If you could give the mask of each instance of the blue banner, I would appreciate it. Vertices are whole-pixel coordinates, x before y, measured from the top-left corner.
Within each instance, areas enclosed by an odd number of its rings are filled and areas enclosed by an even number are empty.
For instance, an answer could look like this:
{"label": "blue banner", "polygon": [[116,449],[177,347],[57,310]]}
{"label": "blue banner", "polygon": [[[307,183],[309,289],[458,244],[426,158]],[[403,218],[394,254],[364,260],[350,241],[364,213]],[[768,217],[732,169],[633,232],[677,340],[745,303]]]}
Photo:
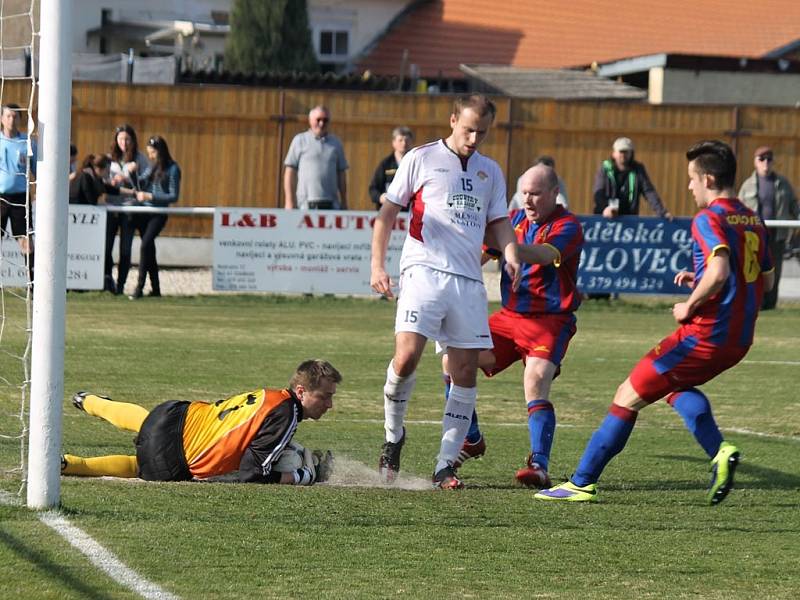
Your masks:
{"label": "blue banner", "polygon": [[692,271],[691,240],[691,218],[677,218],[671,221],[653,217],[636,217],[630,216],[608,219],[598,216],[578,216],[583,228],[585,241],[581,257],[578,275],[578,287],[581,292],[590,293],[687,294],[687,288],[680,288],[673,283],[675,274],[683,270]]}

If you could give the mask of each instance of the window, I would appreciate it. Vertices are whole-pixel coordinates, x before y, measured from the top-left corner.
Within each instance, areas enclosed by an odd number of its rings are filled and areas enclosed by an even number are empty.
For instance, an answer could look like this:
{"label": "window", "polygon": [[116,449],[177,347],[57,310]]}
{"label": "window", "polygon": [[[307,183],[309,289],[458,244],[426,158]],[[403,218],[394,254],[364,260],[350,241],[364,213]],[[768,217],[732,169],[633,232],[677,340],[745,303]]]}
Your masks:
{"label": "window", "polygon": [[343,31],[321,30],[319,36],[319,54],[320,58],[346,60],[349,50],[349,31]]}

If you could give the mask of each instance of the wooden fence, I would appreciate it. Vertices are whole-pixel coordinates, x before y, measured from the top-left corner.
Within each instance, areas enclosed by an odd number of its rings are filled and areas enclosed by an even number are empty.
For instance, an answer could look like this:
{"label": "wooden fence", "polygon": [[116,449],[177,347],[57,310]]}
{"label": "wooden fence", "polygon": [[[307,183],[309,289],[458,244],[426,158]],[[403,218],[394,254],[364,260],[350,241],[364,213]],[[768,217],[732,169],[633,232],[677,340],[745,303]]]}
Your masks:
{"label": "wooden fence", "polygon": [[[348,174],[348,198],[351,209],[373,209],[366,190],[377,163],[390,152],[390,131],[399,124],[413,128],[417,143],[448,136],[452,97],[388,93],[267,89],[225,86],[136,86],[89,82],[73,83],[72,139],[79,149],[79,155],[109,151],[115,126],[128,122],[137,130],[141,146],[152,134],[163,134],[183,171],[181,206],[248,206],[283,207],[282,162],[292,137],[307,128],[307,112],[314,105],[325,104],[332,112],[331,130],[342,140],[350,167]],[[497,98],[498,114],[495,127],[481,149],[503,167],[512,193],[517,178],[539,154],[552,154],[567,188],[571,209],[577,213],[591,213],[593,176],[617,136],[624,135],[634,139],[637,159],[644,163],[666,206],[676,215],[693,215],[695,208],[687,188],[685,152],[690,143],[708,137],[731,142],[739,157],[739,183],[752,173],[754,148],[766,143],[772,145],[777,156],[776,169],[800,186],[800,110],[783,108],[672,105],[656,106],[618,102],[564,102]],[[211,229],[207,220],[171,217],[166,235],[209,236]],[[4,101],[25,100],[29,94],[25,81],[5,83]],[[642,214],[651,214],[645,201]]]}

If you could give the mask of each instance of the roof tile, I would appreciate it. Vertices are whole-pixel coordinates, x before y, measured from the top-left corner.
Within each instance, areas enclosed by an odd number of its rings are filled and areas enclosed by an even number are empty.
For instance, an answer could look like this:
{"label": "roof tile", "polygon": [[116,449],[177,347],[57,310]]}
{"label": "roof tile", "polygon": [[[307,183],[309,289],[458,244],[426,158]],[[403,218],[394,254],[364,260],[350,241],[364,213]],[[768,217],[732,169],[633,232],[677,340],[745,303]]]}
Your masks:
{"label": "roof tile", "polygon": [[758,4],[743,0],[673,0],[669,2],[634,0],[618,4],[620,10],[612,11],[607,0],[573,0],[545,5],[527,0],[503,0],[500,8],[487,0],[434,0],[422,5],[396,24],[360,63],[359,67],[384,75],[398,75],[404,48],[409,52],[408,63],[417,64],[423,77],[437,77],[440,71],[446,77],[461,77],[459,63],[500,64],[534,68],[568,67],[656,53],[678,53],[760,57],[775,49],[800,39],[800,0],[759,0]]}

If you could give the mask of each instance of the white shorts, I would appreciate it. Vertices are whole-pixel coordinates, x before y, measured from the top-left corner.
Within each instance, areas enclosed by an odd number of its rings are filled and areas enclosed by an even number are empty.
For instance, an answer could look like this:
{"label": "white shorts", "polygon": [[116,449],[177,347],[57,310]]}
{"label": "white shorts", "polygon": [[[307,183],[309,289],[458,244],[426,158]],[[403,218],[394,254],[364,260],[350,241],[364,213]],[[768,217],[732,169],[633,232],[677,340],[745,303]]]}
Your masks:
{"label": "white shorts", "polygon": [[395,325],[395,332],[413,332],[437,341],[443,345],[458,348],[473,348],[484,349],[493,347],[488,322],[488,300],[483,282],[413,264],[401,273]]}

